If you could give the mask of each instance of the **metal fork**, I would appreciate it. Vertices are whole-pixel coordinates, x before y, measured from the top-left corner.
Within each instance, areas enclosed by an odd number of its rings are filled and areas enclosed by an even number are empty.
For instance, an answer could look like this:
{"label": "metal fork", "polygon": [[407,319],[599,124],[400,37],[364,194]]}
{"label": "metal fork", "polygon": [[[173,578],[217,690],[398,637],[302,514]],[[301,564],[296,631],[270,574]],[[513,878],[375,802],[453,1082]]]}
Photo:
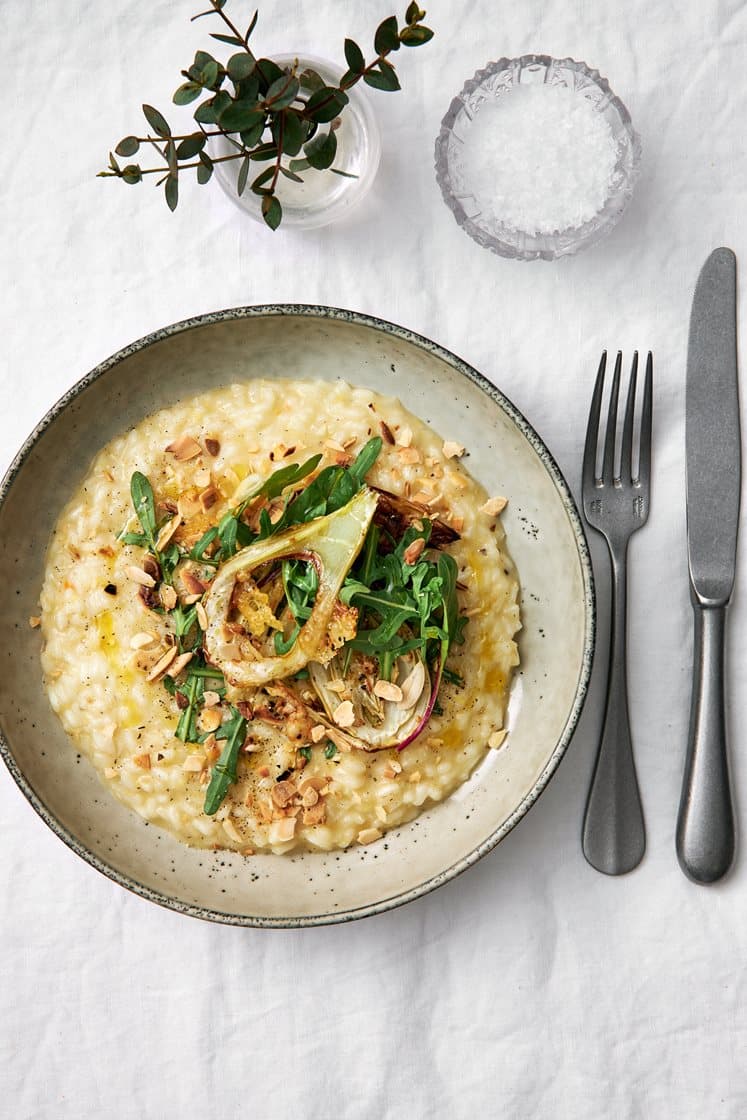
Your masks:
{"label": "metal fork", "polygon": [[622,353],[617,353],[609,401],[601,479],[595,475],[600,417],[607,359],[605,350],[600,363],[591,404],[584,451],[582,485],[583,508],[587,523],[606,538],[612,567],[612,603],[609,670],[604,722],[585,812],[582,841],[584,854],[589,863],[604,874],[617,875],[633,870],[641,860],[645,850],[645,828],[631,742],[627,694],[626,641],[627,550],[630,536],[648,520],[651,452],[653,359],[650,351],[647,356],[636,471],[633,475],[634,418],[639,354],[633,356],[622,429],[619,474],[615,470],[615,450]]}

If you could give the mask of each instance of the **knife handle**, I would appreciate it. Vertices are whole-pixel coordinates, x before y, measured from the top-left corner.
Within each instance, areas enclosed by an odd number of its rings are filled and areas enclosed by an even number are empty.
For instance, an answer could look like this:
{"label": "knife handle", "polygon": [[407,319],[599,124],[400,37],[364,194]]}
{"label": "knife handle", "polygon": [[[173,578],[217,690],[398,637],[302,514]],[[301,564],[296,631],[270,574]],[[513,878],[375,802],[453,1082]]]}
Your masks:
{"label": "knife handle", "polygon": [[694,599],[695,636],[693,689],[689,739],[677,826],[676,846],[680,866],[689,879],[702,884],[715,882],[729,870],[735,854],[735,834],[727,752],[724,692],[724,660],[726,605],[704,606]]}

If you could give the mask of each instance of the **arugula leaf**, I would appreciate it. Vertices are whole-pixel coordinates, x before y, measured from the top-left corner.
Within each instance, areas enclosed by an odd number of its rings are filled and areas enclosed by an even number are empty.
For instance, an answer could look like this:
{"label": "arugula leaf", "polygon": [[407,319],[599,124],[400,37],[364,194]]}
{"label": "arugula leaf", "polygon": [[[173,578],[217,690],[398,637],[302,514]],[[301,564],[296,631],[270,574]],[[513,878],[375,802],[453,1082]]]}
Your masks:
{"label": "arugula leaf", "polygon": [[155,501],[152,487],[147,477],[139,471],[135,471],[131,476],[130,489],[133,505],[144,534],[153,552],[156,553],[157,522],[155,510]]}
{"label": "arugula leaf", "polygon": [[204,812],[208,815],[214,815],[220,807],[231,785],[236,781],[239,752],[246,736],[246,720],[236,708],[231,706],[229,719],[223,723],[216,733],[216,739],[225,740],[225,746],[213,769],[212,775],[205,795]]}

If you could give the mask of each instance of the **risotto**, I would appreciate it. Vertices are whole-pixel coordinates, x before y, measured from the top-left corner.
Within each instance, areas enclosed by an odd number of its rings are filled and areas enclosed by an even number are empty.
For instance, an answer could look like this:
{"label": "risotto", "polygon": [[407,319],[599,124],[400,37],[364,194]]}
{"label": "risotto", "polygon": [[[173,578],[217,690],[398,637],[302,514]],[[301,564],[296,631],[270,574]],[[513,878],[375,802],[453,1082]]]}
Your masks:
{"label": "risotto", "polygon": [[50,544],[41,598],[42,660],[48,697],[77,750],[89,759],[112,795],[186,844],[243,852],[338,849],[373,842],[445,797],[466,780],[489,749],[504,747],[507,695],[518,656],[514,638],[520,626],[517,576],[505,546],[500,517],[506,497],[487,494],[463,467],[464,447],[443,439],[394,400],[347,383],[252,381],[214,390],[154,414],[103,448],[61,516]]}

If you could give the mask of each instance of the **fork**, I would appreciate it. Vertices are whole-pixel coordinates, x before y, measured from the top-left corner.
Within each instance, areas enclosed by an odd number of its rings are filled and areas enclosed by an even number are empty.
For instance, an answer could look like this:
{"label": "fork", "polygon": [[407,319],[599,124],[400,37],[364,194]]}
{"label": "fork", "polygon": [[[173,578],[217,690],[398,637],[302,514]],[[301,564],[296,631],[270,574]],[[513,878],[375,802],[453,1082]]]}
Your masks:
{"label": "fork", "polygon": [[619,875],[634,869],[642,859],[645,849],[645,828],[632,747],[627,697],[626,642],[627,555],[629,538],[648,518],[651,462],[652,394],[653,358],[648,352],[638,439],[636,475],[633,470],[634,419],[638,370],[638,351],[633,356],[620,443],[619,474],[615,470],[616,433],[622,362],[622,352],[617,353],[610,394],[603,452],[601,479],[596,474],[597,449],[607,358],[606,350],[601,358],[591,404],[584,451],[582,479],[583,510],[587,523],[606,538],[612,568],[612,602],[609,669],[603,727],[585,811],[582,840],[584,855],[589,863],[604,874]]}

